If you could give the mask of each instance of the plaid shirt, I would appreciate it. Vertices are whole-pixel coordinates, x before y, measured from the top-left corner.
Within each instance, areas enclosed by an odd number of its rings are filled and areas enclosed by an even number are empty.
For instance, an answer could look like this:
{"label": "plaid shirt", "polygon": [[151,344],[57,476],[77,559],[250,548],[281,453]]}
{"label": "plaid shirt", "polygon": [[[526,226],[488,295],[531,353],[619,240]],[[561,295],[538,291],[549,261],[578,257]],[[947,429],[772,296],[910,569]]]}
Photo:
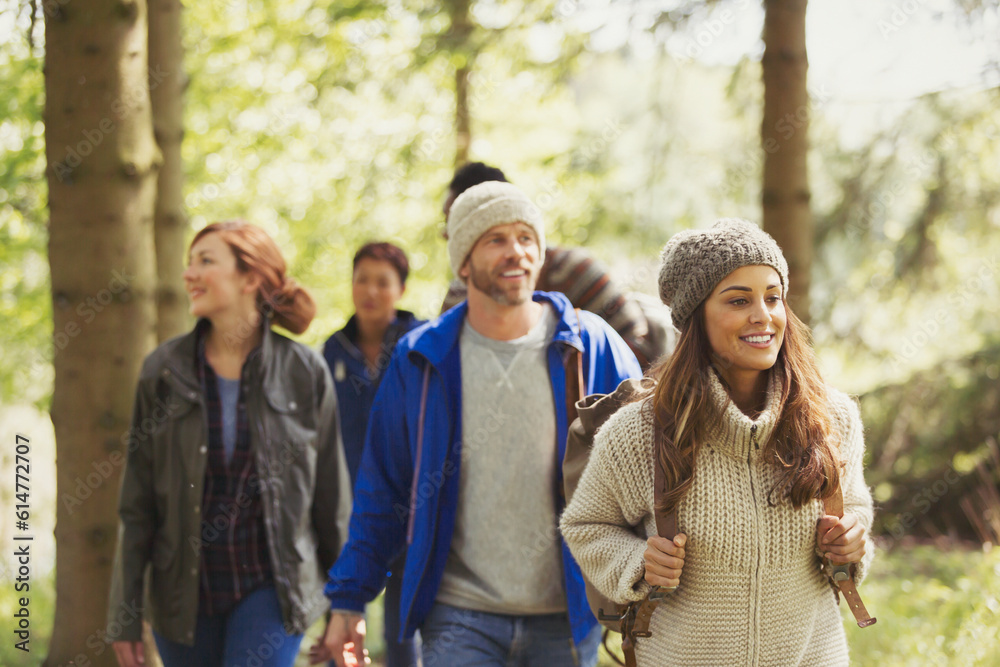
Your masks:
{"label": "plaid shirt", "polygon": [[251,451],[245,402],[245,377],[241,379],[237,410],[235,451],[227,465],[222,439],[222,410],[215,372],[205,360],[203,335],[199,338],[198,372],[204,393],[208,427],[208,450],[202,506],[201,545],[199,593],[199,613],[209,615],[225,614],[230,611],[246,596],[254,590],[273,581],[259,485],[254,456]]}

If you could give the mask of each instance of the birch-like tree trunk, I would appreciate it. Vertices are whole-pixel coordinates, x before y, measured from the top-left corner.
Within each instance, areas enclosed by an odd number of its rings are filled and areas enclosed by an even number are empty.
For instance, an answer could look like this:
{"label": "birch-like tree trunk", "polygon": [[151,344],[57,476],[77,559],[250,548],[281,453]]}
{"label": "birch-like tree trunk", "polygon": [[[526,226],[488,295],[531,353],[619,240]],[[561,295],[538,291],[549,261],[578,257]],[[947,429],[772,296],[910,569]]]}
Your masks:
{"label": "birch-like tree trunk", "polygon": [[160,342],[188,330],[191,326],[183,284],[186,219],[182,190],[183,176],[181,145],[184,132],[183,121],[183,102],[187,79],[184,73],[181,18],[182,6],[179,0],[149,0],[149,79],[153,118],[154,135],[162,155],[162,162],[157,181],[157,195],[154,218],[154,233],[157,273],[157,337]]}
{"label": "birch-like tree trunk", "polygon": [[155,281],[152,224],[159,154],[152,132],[147,67],[146,0],[75,0],[63,3],[45,3],[45,129],[50,221],[49,255],[54,323],[54,387],[51,412],[57,442],[56,606],[47,665],[86,664],[111,667],[116,662],[105,640],[108,589],[117,530],[117,499],[123,463],[123,435],[129,427],[134,389],[141,361],[155,343]]}
{"label": "birch-like tree trunk", "polygon": [[809,291],[814,239],[807,165],[808,148],[809,104],[807,85],[808,64],[805,37],[806,0],[765,0],[765,20],[763,32],[765,47],[762,63],[762,73],[764,85],[764,107],[762,129],[762,145],[765,153],[762,195],[763,227],[780,245],[789,264],[790,282],[789,302],[796,314],[805,321],[809,322]]}
{"label": "birch-like tree trunk", "polygon": [[469,45],[469,38],[473,27],[469,16],[470,0],[451,0],[446,4],[451,20],[451,25],[447,40],[451,49],[462,61],[462,65],[456,68],[455,79],[456,102],[455,111],[456,146],[455,165],[460,166],[468,162],[471,139],[471,127],[469,103],[470,74],[473,62],[473,58]]}

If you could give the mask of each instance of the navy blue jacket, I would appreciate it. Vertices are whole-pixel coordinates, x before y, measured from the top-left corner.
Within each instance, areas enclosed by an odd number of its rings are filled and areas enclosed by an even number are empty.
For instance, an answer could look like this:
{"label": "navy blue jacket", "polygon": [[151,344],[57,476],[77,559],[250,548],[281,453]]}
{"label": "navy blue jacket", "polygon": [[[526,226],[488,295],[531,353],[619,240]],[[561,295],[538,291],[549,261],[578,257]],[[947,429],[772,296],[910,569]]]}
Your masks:
{"label": "navy blue jacket", "polygon": [[[450,549],[457,508],[462,443],[461,404],[462,391],[459,336],[466,318],[467,302],[463,302],[440,317],[407,334],[399,341],[374,403],[358,480],[347,544],[332,569],[325,591],[333,609],[362,612],[366,603],[374,599],[385,585],[387,564],[407,548],[400,609],[402,638],[412,636],[424,621],[434,603]],[[547,355],[555,407],[559,461],[564,454],[567,432],[564,356],[571,347],[582,351],[586,393],[611,393],[623,379],[641,377],[640,367],[630,349],[601,317],[582,310],[579,316],[563,293],[536,292],[533,300],[550,303],[560,319]],[[563,541],[564,582],[573,638],[579,643],[597,623],[587,604],[582,574]],[[419,474],[415,477],[422,383],[426,367],[430,367]],[[413,521],[412,543],[407,547],[408,522]],[[411,488],[416,481],[416,498],[411,508]]]}
{"label": "navy blue jacket", "polygon": [[340,415],[341,434],[352,487],[356,480],[364,444],[368,420],[375,396],[396,344],[403,335],[424,323],[407,310],[396,310],[396,318],[388,328],[383,339],[381,352],[374,366],[370,366],[356,345],[358,334],[356,315],[351,317],[344,328],[333,334],[324,344],[323,355],[334,381]]}

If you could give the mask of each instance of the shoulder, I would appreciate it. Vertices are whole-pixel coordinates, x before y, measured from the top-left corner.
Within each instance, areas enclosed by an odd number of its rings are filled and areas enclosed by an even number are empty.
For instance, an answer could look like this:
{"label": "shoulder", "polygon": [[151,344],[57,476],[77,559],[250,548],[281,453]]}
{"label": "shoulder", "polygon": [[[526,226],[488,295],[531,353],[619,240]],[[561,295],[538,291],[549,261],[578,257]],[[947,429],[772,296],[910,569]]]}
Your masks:
{"label": "shoulder", "polygon": [[844,457],[849,460],[860,460],[864,449],[864,434],[859,405],[856,399],[843,392],[828,386],[827,391],[828,406],[830,411],[831,423],[835,437],[840,444],[841,451]]}
{"label": "shoulder", "polygon": [[432,328],[433,320],[431,321],[420,321],[406,331],[398,340],[394,349],[393,356],[403,356],[407,355],[416,347],[418,343]]}
{"label": "shoulder", "polygon": [[176,363],[186,357],[193,363],[194,357],[195,335],[193,330],[174,337],[162,343],[146,356],[142,365],[139,377],[140,381],[157,379],[171,362]]}
{"label": "shoulder", "polygon": [[403,332],[408,332],[421,326],[427,323],[428,320],[419,319],[415,314],[410,311],[399,309],[397,312],[397,324]]}
{"label": "shoulder", "polygon": [[654,437],[654,425],[652,408],[649,400],[641,399],[625,405],[616,411],[598,430],[595,437],[595,447],[599,445],[613,458],[621,460],[629,458],[638,452],[652,451]]}
{"label": "shoulder", "polygon": [[347,354],[341,341],[344,329],[341,329],[327,338],[322,347],[322,353],[325,358],[338,358]]}
{"label": "shoulder", "polygon": [[546,263],[550,262],[556,264],[568,263],[568,265],[573,266],[583,263],[591,262],[595,261],[592,254],[582,247],[569,247],[565,246],[553,247],[547,247],[546,258]]}
{"label": "shoulder", "polygon": [[833,387],[826,385],[828,407],[834,423],[840,428],[845,431],[861,425],[861,419],[859,405],[857,399]]}
{"label": "shoulder", "polygon": [[599,340],[617,337],[615,330],[609,325],[607,321],[597,314],[587,310],[579,310],[580,335],[583,339],[591,338]]}
{"label": "shoulder", "polygon": [[292,340],[282,334],[272,330],[273,363],[284,370],[293,370],[297,367],[307,371],[314,376],[321,375],[327,371],[327,365],[320,353],[306,345]]}

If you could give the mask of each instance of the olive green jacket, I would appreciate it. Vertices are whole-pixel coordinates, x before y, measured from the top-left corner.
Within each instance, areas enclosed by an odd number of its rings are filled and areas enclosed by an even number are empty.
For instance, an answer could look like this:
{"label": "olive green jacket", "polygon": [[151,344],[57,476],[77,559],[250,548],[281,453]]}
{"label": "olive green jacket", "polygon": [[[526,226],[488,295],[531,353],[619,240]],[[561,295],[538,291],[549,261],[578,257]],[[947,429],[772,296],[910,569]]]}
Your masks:
{"label": "olive green jacket", "polygon": [[[120,495],[118,544],[111,587],[107,634],[110,641],[141,640],[141,620],[148,617],[157,633],[176,642],[192,645],[198,609],[202,498],[208,448],[207,421],[203,393],[196,373],[197,335],[194,331],[161,344],[144,362],[138,384]],[[251,354],[247,362],[245,395],[251,450],[255,457],[274,583],[281,605],[284,624],[289,634],[301,633],[330,607],[322,592],[328,572],[344,544],[351,505],[350,483],[339,432],[336,398],[328,368],[318,353],[265,327],[259,354]]]}

